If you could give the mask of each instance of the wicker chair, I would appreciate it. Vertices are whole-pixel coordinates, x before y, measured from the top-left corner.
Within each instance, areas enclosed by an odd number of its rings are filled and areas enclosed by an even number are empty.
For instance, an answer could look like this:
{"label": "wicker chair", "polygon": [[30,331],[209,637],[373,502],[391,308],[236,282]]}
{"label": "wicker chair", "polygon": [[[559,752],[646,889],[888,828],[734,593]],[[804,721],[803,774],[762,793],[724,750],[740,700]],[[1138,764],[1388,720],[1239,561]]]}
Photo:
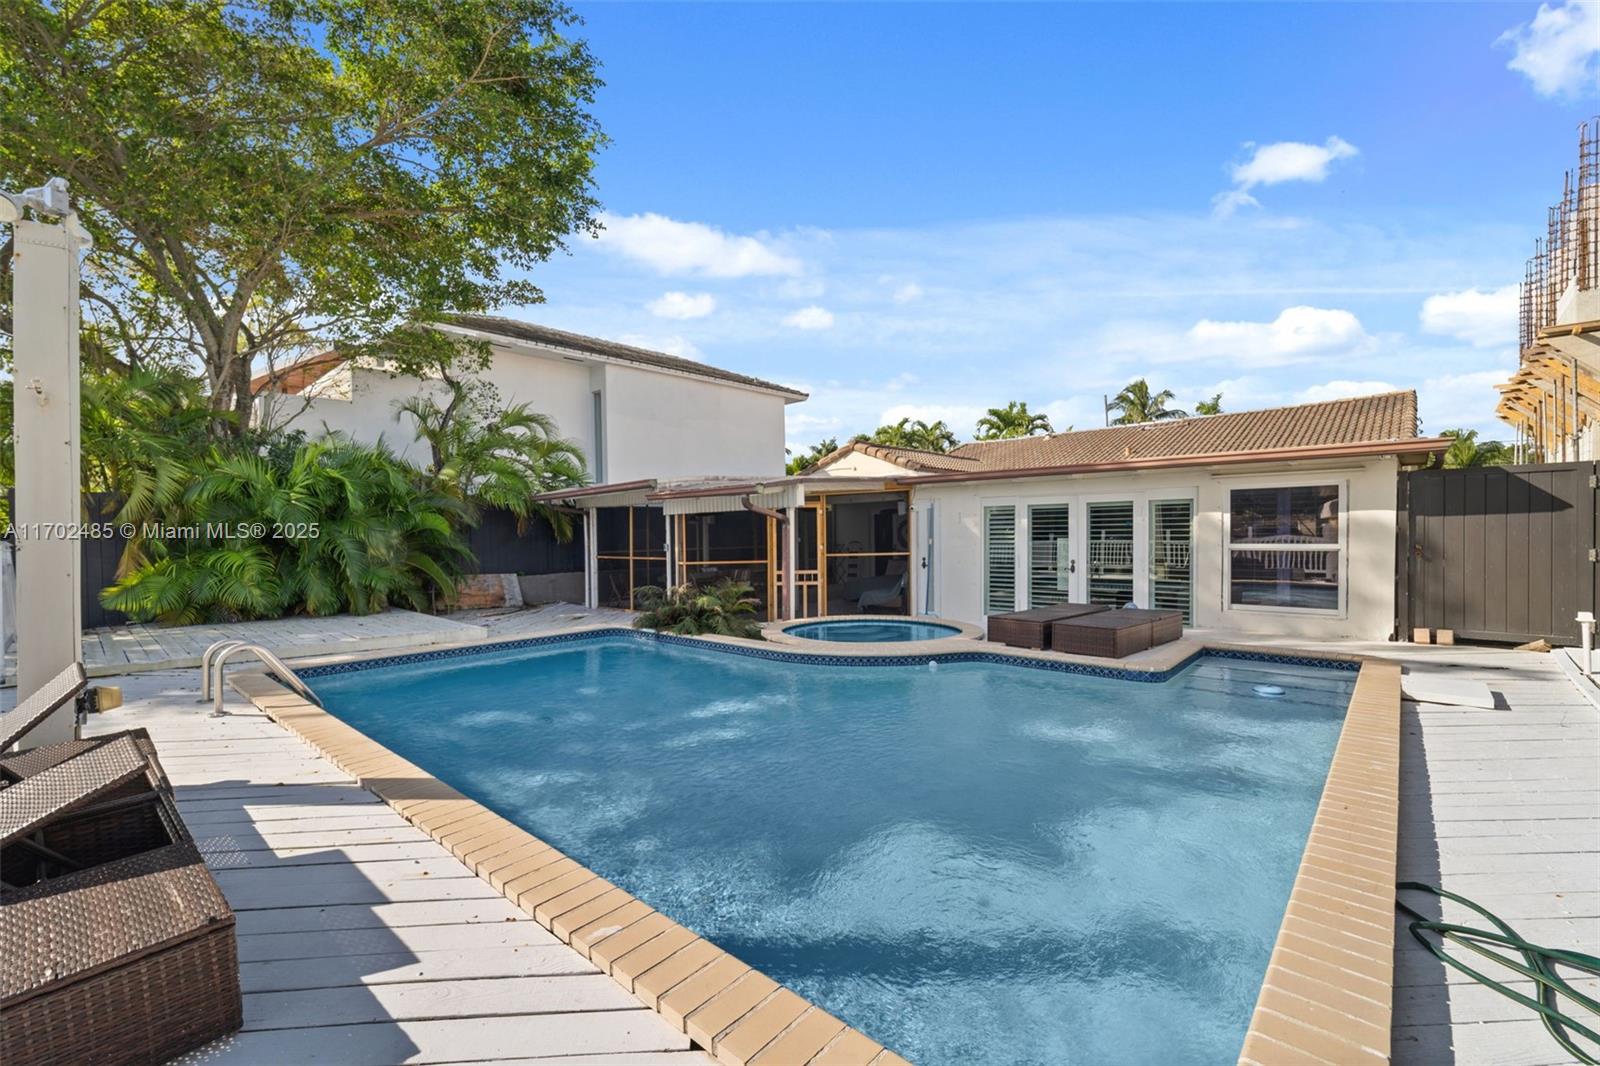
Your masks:
{"label": "wicker chair", "polygon": [[147,733],[137,730],[0,756],[0,1046],[7,1066],[85,1062],[154,1066],[240,1028],[242,1017],[234,917],[182,821]]}

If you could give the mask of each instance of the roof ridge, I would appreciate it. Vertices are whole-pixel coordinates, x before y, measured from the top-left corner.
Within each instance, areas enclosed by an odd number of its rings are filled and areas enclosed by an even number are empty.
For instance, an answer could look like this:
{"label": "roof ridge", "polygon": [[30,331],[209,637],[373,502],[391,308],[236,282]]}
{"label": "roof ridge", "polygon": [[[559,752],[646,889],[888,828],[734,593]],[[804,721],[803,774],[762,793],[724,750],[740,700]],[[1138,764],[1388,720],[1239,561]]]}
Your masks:
{"label": "roof ridge", "polygon": [[1370,401],[1392,396],[1410,396],[1415,403],[1415,389],[1394,389],[1380,392],[1293,404],[1282,404],[1269,407],[1223,412],[1213,415],[1200,415],[1072,430],[1038,436],[978,440],[962,443],[952,454],[973,446],[1015,445],[1020,443],[1087,434],[1134,430],[1146,432],[1156,428],[1195,424],[1196,420],[1207,420],[1256,416],[1278,412]]}

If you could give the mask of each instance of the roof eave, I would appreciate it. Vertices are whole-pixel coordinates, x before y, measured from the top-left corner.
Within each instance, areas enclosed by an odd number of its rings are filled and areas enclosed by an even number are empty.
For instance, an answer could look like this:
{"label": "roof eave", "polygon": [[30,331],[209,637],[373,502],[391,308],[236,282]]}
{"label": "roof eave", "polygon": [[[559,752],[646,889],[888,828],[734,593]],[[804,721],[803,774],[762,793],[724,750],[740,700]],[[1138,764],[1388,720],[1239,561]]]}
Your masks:
{"label": "roof eave", "polygon": [[1360,458],[1393,454],[1405,460],[1425,461],[1430,454],[1448,449],[1452,438],[1438,437],[1355,443],[1343,445],[1284,448],[1247,452],[1216,453],[1120,460],[1112,462],[1070,464],[1046,467],[992,469],[980,471],[917,475],[906,480],[915,485],[1013,479],[1205,466],[1211,466],[1333,458]]}
{"label": "roof eave", "polygon": [[621,366],[673,376],[689,378],[784,398],[785,405],[809,400],[809,394],[771,383],[763,384],[752,381],[740,381],[687,370],[661,366],[583,350],[545,341],[536,341],[452,322],[433,323],[433,328],[475,337],[496,345],[553,353],[577,361]]}
{"label": "roof eave", "polygon": [[536,494],[530,498],[534,503],[558,503],[591,497],[652,490],[657,486],[656,479],[640,479],[633,481],[573,487]]}

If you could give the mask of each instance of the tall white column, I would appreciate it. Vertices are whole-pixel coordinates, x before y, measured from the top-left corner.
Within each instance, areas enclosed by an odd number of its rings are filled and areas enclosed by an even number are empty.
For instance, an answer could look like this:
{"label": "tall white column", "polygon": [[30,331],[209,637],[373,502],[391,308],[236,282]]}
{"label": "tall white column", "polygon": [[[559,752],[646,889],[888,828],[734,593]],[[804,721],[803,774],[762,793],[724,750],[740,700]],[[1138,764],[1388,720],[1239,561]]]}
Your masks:
{"label": "tall white column", "polygon": [[[16,492],[17,629],[19,702],[81,657],[81,546],[67,531],[82,521],[79,422],[79,379],[78,244],[68,226],[22,219],[13,223],[14,345]],[[25,742],[30,746],[74,738],[74,709],[69,705],[30,733]]]}

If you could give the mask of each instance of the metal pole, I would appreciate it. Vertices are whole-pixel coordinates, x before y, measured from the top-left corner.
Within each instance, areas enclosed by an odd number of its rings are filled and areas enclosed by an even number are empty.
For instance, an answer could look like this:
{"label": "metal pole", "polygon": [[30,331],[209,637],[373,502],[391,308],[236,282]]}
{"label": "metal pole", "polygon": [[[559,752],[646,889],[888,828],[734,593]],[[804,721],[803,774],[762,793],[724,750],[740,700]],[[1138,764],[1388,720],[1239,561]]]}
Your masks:
{"label": "metal pole", "polygon": [[[15,219],[13,256],[16,507],[12,520],[17,529],[18,699],[25,699],[81,656],[81,546],[74,532],[82,516],[79,427],[79,230],[69,215],[68,224],[53,224],[26,218]],[[70,704],[29,733],[28,741],[35,746],[74,738],[75,710]]]}

